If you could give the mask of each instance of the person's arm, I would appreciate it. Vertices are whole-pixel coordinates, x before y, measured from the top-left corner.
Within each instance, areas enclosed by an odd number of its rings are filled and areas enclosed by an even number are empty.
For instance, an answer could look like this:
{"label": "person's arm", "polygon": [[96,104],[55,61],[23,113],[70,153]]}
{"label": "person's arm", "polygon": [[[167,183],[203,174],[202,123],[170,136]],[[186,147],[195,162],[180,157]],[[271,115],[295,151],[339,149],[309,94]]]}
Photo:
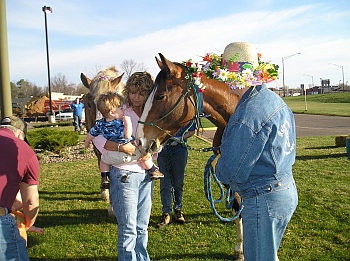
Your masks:
{"label": "person's arm", "polygon": [[124,129],[124,138],[127,139],[131,139],[132,135],[132,125],[131,118],[129,116],[125,116],[123,117]]}
{"label": "person's arm", "polygon": [[11,208],[11,212],[14,212],[18,210],[22,209],[23,205],[22,203],[22,199],[21,196],[20,191],[19,191],[16,196],[15,200]]}
{"label": "person's arm", "polygon": [[20,190],[22,198],[23,208],[23,212],[25,220],[25,224],[27,230],[28,229],[34,225],[39,209],[39,199],[38,186],[36,185],[32,185],[22,182],[20,185]]}
{"label": "person's arm", "polygon": [[91,142],[94,137],[95,136],[93,136],[89,133],[88,133],[85,139],[84,144],[84,145],[86,149],[89,148]]}
{"label": "person's arm", "polygon": [[104,146],[105,149],[108,150],[113,151],[117,151],[122,152],[129,155],[134,155],[136,148],[131,142],[125,144],[121,144],[111,141],[107,140]]}

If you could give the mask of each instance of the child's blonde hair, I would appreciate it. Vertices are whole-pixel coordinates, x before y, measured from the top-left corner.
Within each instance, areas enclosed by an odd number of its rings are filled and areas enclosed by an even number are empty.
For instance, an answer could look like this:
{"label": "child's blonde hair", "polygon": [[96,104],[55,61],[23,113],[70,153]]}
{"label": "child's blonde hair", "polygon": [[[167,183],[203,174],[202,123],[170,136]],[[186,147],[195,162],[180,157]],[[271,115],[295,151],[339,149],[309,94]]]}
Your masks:
{"label": "child's blonde hair", "polygon": [[119,107],[123,105],[123,98],[119,95],[114,92],[109,92],[99,95],[98,99],[97,100],[97,108],[101,113],[104,118],[107,118],[110,111],[114,110]]}

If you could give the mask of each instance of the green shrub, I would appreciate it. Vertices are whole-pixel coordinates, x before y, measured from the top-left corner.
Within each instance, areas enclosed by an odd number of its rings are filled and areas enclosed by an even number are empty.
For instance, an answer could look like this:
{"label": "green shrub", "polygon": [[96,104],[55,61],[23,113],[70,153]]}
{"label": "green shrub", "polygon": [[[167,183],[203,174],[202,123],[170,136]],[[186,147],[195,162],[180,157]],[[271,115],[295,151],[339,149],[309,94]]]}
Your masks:
{"label": "green shrub", "polygon": [[41,129],[34,132],[28,132],[27,137],[30,144],[33,149],[39,149],[46,150],[58,153],[59,152],[66,147],[70,146],[74,146],[78,144],[79,135],[73,131],[64,131],[56,129],[50,128],[44,128],[46,129]]}

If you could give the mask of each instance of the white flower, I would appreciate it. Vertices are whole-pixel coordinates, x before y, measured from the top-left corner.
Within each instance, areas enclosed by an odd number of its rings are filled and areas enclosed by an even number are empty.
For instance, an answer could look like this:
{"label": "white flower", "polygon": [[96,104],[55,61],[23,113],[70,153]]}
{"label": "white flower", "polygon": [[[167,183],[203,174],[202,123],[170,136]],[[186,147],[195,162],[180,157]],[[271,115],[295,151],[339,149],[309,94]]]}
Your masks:
{"label": "white flower", "polygon": [[220,69],[218,77],[220,79],[223,81],[226,81],[228,76],[228,72],[229,73],[227,69]]}

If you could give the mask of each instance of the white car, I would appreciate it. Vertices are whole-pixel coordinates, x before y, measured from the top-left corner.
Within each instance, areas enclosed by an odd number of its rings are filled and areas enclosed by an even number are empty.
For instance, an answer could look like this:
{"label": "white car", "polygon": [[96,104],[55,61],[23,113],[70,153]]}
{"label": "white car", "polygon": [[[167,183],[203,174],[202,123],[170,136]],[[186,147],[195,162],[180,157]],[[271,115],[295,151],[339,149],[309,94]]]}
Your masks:
{"label": "white car", "polygon": [[[73,117],[73,111],[69,108],[67,108],[62,111],[58,113],[57,113],[55,117],[56,121],[66,121],[75,119]],[[84,124],[85,120],[85,112],[83,108],[82,117],[82,121]]]}
{"label": "white car", "polygon": [[73,120],[73,111],[72,111],[68,108],[69,109],[64,109],[64,110],[58,113],[57,113],[55,117],[56,121],[64,121]]}

